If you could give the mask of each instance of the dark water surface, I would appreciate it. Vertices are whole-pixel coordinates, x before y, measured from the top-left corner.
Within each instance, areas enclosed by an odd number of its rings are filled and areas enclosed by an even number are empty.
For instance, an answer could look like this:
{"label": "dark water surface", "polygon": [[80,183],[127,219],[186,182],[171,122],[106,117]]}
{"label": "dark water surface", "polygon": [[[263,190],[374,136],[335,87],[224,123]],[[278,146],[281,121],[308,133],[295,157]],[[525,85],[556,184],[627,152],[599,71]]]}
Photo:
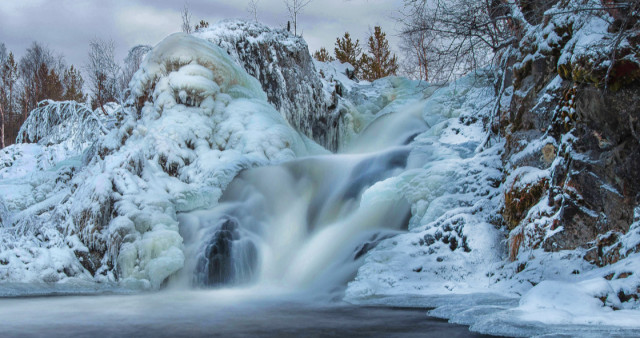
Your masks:
{"label": "dark water surface", "polygon": [[246,293],[235,291],[182,291],[135,295],[41,297],[0,299],[0,337],[7,337],[451,337],[481,337],[482,335],[471,333],[466,326],[454,325],[438,319],[427,317],[425,309],[370,307],[360,307],[338,302],[331,303],[314,301],[304,297],[284,296],[272,296],[256,297],[254,293]]}

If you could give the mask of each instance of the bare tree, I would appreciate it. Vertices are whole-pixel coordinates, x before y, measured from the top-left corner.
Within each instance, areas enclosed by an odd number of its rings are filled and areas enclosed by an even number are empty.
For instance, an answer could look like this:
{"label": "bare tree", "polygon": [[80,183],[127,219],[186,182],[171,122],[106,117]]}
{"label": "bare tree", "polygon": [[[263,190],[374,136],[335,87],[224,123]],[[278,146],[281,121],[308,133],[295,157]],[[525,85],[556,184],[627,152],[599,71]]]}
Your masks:
{"label": "bare tree", "polygon": [[404,49],[414,49],[417,61],[421,63],[422,73],[428,67],[431,79],[445,81],[491,63],[496,55],[516,42],[518,32],[522,31],[522,26],[527,24],[522,18],[522,14],[515,3],[501,0],[405,0],[401,20],[404,27],[401,33],[404,41]]}
{"label": "bare tree", "polygon": [[[8,60],[8,56],[6,48],[4,43],[0,43],[0,149],[5,148],[5,131],[4,133],[5,125],[5,120],[3,106],[9,102],[10,102],[10,95],[8,100],[5,99],[5,93],[7,84],[5,82],[5,66]],[[7,103],[3,102],[7,100]]]}
{"label": "bare tree", "polygon": [[19,78],[18,65],[15,60],[13,53],[7,51],[3,43],[0,43],[0,133],[0,143],[2,148],[13,143],[14,137],[22,122],[20,116],[18,107],[16,106],[18,89],[17,87]]}
{"label": "bare tree", "polygon": [[293,23],[294,29],[294,34],[297,35],[297,19],[298,15],[302,13],[303,9],[314,0],[283,0],[287,8],[288,14],[290,18]]}
{"label": "bare tree", "polygon": [[89,59],[86,68],[89,78],[89,84],[90,88],[93,93],[93,105],[98,106],[106,113],[104,106],[105,103],[116,100],[119,96],[118,89],[118,77],[120,69],[119,65],[115,61],[115,44],[113,40],[105,40],[95,39],[90,42],[89,54],[88,52]]}
{"label": "bare tree", "polygon": [[433,41],[434,37],[423,31],[419,31],[402,35],[402,40],[400,45],[400,49],[404,55],[401,67],[403,73],[408,77],[425,81],[429,81],[429,47]]}
{"label": "bare tree", "polygon": [[29,112],[37,107],[38,102],[49,98],[46,91],[48,80],[54,78],[49,76],[51,71],[53,71],[58,74],[63,74],[65,67],[64,62],[61,56],[56,57],[50,49],[39,43],[33,42],[19,62],[19,69],[22,91],[20,94],[21,98],[22,112],[22,122],[26,119]]}
{"label": "bare tree", "polygon": [[128,54],[124,60],[124,65],[121,73],[119,86],[122,93],[124,93],[126,90],[130,81],[135,73],[139,69],[142,62],[144,58],[147,54],[153,47],[146,45],[137,45],[129,50]]}
{"label": "bare tree", "polygon": [[188,34],[192,33],[191,20],[191,12],[190,12],[188,3],[185,3],[182,12],[181,10],[182,24],[182,31]]}
{"label": "bare tree", "polygon": [[249,13],[253,18],[255,22],[258,22],[257,9],[257,5],[259,1],[260,0],[249,0],[248,7],[247,5],[247,10]]}
{"label": "bare tree", "polygon": [[0,106],[0,149],[5,148],[5,118],[3,108],[1,104]]}

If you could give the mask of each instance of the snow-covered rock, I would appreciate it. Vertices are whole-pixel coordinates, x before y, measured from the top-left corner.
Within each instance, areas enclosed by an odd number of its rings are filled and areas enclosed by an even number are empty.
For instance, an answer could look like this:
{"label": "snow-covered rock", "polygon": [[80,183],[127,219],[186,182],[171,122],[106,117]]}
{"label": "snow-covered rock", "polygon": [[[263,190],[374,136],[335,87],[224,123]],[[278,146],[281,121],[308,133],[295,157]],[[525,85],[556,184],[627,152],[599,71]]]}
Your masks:
{"label": "snow-covered rock", "polygon": [[211,42],[226,50],[235,62],[243,67],[247,73],[260,81],[262,88],[266,93],[268,99],[292,126],[331,151],[337,150],[339,143],[339,131],[340,117],[337,111],[331,109],[331,101],[325,92],[311,57],[306,43],[302,38],[282,29],[273,29],[257,22],[230,20],[215,24],[208,28],[198,30],[193,35]]}

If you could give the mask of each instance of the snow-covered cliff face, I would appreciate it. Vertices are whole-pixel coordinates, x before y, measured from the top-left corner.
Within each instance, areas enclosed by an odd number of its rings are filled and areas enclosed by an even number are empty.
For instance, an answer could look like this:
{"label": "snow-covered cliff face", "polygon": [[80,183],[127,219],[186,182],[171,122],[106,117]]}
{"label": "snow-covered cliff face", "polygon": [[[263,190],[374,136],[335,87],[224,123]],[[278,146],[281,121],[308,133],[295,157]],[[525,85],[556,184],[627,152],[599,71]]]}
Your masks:
{"label": "snow-covered cliff face", "polygon": [[212,42],[228,52],[234,60],[246,70],[248,74],[258,79],[269,100],[293,127],[331,151],[337,150],[339,143],[340,115],[331,106],[331,100],[323,90],[323,86],[317,73],[306,43],[301,37],[295,36],[286,30],[272,29],[258,22],[222,21],[208,28],[197,31],[192,35]]}
{"label": "snow-covered cliff face", "polygon": [[[545,20],[529,27],[514,59],[514,77],[508,93],[512,103],[503,110],[498,127],[507,141],[503,159],[507,173],[504,215],[510,233],[511,258],[527,265],[527,250],[543,249],[547,251],[575,250],[576,255],[597,266],[612,264],[636,252],[638,241],[633,225],[637,208],[640,203],[640,189],[638,185],[640,161],[640,111],[637,104],[640,99],[640,49],[638,44],[640,33],[638,7],[625,10],[569,12],[571,8],[585,4],[572,1],[556,4],[544,14]],[[590,6],[596,9],[603,5],[600,1],[591,1]],[[630,296],[623,291],[622,302]]]}
{"label": "snow-covered cliff face", "polygon": [[[290,160],[298,156],[324,150],[294,130],[268,102],[259,82],[234,63],[225,51],[205,40],[182,34],[175,34],[167,38],[151,51],[131,82],[132,102],[137,102],[137,108],[125,108],[123,120],[86,151],[84,164],[80,154],[58,160],[50,170],[40,171],[30,168],[21,176],[2,181],[3,199],[0,210],[3,218],[0,239],[0,280],[4,282],[50,282],[75,280],[118,281],[125,286],[158,288],[166,278],[181,268],[184,260],[176,213],[215,204],[225,186],[243,168]],[[25,137],[43,134],[26,128]]]}
{"label": "snow-covered cliff face", "polygon": [[[640,163],[640,139],[638,135],[640,112],[636,105],[640,97],[638,83],[640,76],[640,33],[637,26],[638,14],[631,11],[624,15],[625,27],[619,27],[620,12],[590,11],[567,13],[570,8],[585,4],[570,2],[554,6],[545,13],[546,20],[528,29],[515,57],[513,86],[508,89],[513,101],[502,112],[500,127],[507,141],[504,159],[508,174],[504,216],[509,228],[515,230],[512,235],[514,257],[521,245],[525,248],[543,248],[548,251],[582,248],[591,249],[588,260],[598,264],[612,262],[601,249],[614,243],[618,236],[628,232],[633,219],[634,209],[640,202],[640,191],[637,183]],[[592,7],[601,6],[600,1],[592,1]]]}

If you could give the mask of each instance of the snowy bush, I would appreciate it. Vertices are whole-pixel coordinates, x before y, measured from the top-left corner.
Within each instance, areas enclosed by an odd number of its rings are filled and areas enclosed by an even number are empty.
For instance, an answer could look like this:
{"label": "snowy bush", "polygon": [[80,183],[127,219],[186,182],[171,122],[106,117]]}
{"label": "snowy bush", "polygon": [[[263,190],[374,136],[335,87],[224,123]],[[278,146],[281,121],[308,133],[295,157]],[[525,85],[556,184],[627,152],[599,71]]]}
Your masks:
{"label": "snowy bush", "polygon": [[[91,110],[87,105],[73,101],[63,101],[59,102],[48,100],[40,103],[40,106],[32,111],[27,119],[23,124],[18,134],[17,143],[36,143],[46,146],[61,144],[71,150],[82,151],[101,136],[107,133],[113,126],[115,119],[111,116],[106,116],[100,112]],[[109,112],[113,112],[113,107],[110,108]]]}

